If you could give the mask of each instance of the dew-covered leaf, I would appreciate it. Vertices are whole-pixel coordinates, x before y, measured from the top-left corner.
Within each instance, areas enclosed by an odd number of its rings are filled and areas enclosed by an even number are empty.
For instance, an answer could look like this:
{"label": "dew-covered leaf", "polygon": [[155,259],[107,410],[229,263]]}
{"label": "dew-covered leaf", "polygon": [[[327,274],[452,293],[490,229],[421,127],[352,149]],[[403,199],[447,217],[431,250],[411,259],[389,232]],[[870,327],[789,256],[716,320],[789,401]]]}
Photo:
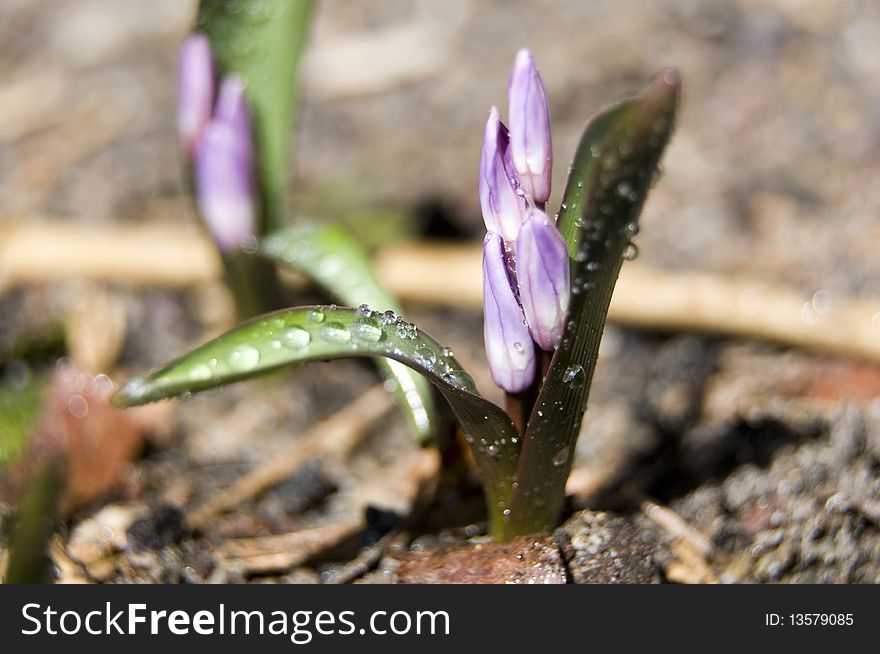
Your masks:
{"label": "dew-covered leaf", "polygon": [[494,534],[503,534],[504,508],[509,500],[520,444],[516,429],[504,411],[478,394],[471,377],[465,372],[449,350],[392,311],[383,312],[327,306],[313,306],[288,309],[265,315],[242,325],[199,347],[143,378],[131,380],[116,393],[113,400],[118,405],[131,406],[189,394],[257,377],[286,366],[314,361],[356,357],[383,357],[395,360],[418,372],[434,384],[446,399],[461,425],[480,471],[488,505],[496,509],[489,512],[490,526]]}
{"label": "dew-covered leaf", "polygon": [[[339,303],[350,306],[366,305],[376,310],[401,312],[395,299],[386,292],[377,279],[366,253],[344,230],[336,226],[302,223],[271,234],[264,239],[260,247],[261,253],[280,263],[297,268],[328,290]],[[393,380],[397,399],[405,411],[411,428],[418,439],[424,441],[436,434],[437,418],[430,383],[397,360],[382,358],[377,362],[384,376]]]}
{"label": "dew-covered leaf", "polygon": [[572,292],[564,337],[554,356],[525,431],[516,486],[512,495],[508,537],[553,527],[561,510],[565,484],[572,462],[610,300],[623,259],[634,256],[632,239],[638,231],[638,216],[656,175],[660,157],[672,133],[680,90],[680,77],[673,70],[658,75],[641,95],[598,114],[587,126],[575,156],[559,214],[558,225],[569,246]]}

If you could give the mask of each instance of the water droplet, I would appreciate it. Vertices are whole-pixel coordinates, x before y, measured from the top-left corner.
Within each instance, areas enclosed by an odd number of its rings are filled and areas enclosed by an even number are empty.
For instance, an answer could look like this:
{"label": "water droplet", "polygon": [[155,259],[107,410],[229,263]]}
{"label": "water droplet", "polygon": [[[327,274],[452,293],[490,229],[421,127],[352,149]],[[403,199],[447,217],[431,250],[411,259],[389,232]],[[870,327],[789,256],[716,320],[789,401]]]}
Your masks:
{"label": "water droplet", "polygon": [[319,308],[315,308],[310,310],[308,314],[309,320],[315,323],[321,324],[325,319],[325,315],[323,310]]}
{"label": "water droplet", "polygon": [[298,350],[307,346],[311,339],[309,332],[298,327],[291,327],[282,334],[281,342],[284,347],[293,350]]}
{"label": "water droplet", "polygon": [[382,325],[389,325],[394,323],[398,321],[399,317],[395,311],[389,309],[382,313],[381,319]]}
{"label": "water droplet", "polygon": [[455,355],[454,354],[453,350],[448,347],[443,347],[442,351],[442,355],[445,357],[452,357]]}
{"label": "water droplet", "polygon": [[624,248],[622,256],[624,260],[631,261],[637,258],[638,254],[638,248],[635,243],[629,242]]}
{"label": "water droplet", "polygon": [[398,337],[405,340],[410,340],[416,338],[417,334],[417,329],[413,324],[402,320],[398,320],[396,332]]}
{"label": "water droplet", "polygon": [[372,311],[368,304],[361,304],[357,309],[358,315],[362,317],[371,317]]}
{"label": "water droplet", "polygon": [[629,196],[632,191],[632,186],[628,181],[624,180],[618,183],[617,190],[617,194],[621,197],[625,198],[629,197]]}
{"label": "water droplet", "polygon": [[335,322],[330,322],[323,326],[320,331],[320,336],[326,341],[334,343],[345,343],[351,340],[351,334],[341,323]]}
{"label": "water droplet", "polygon": [[474,392],[476,388],[475,382],[469,374],[461,370],[452,370],[443,375],[444,380],[454,386]]}
{"label": "water droplet", "polygon": [[436,354],[433,349],[422,344],[415,349],[415,355],[418,361],[428,369],[432,368],[436,361]]}
{"label": "water droplet", "polygon": [[244,344],[240,345],[233,349],[229,356],[229,364],[232,369],[240,372],[252,370],[259,364],[260,359],[260,355],[257,349],[252,346]]}
{"label": "water droplet", "polygon": [[569,384],[573,388],[577,388],[584,384],[585,375],[583,367],[579,364],[575,364],[570,366],[564,371],[562,379],[563,383]]}
{"label": "water droplet", "polygon": [[210,379],[212,376],[211,368],[207,364],[203,363],[195,366],[191,369],[188,376],[191,381],[204,381]]}
{"label": "water droplet", "polygon": [[513,347],[514,350],[518,353],[522,353],[524,350],[523,344],[521,342],[517,341],[518,342],[514,342]]}
{"label": "water droplet", "polygon": [[568,459],[569,455],[569,450],[567,447],[563,447],[557,452],[552,461],[553,467],[560,467],[566,463]]}
{"label": "water droplet", "polygon": [[136,402],[144,400],[148,394],[149,387],[143,378],[134,378],[125,383],[120,391],[122,396],[132,401]]}
{"label": "water droplet", "polygon": [[627,235],[631,238],[635,236],[639,233],[640,229],[639,224],[633,221],[626,224],[625,228]]}
{"label": "water droplet", "polygon": [[384,333],[378,320],[371,318],[366,318],[353,324],[351,328],[351,332],[356,339],[369,342],[378,342],[384,337]]}

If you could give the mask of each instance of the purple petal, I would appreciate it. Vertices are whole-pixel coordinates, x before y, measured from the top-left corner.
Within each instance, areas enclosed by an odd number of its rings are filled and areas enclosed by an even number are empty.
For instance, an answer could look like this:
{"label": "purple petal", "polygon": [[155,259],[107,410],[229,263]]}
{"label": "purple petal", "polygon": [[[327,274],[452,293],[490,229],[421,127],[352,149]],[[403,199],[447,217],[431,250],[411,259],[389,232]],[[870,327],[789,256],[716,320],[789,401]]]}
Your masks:
{"label": "purple petal", "polygon": [[215,119],[222,121],[231,126],[244,140],[246,136],[247,143],[251,143],[251,130],[250,119],[246,99],[244,82],[238,75],[230,74],[222,79],[214,115]]}
{"label": "purple petal", "polygon": [[511,286],[504,254],[504,242],[500,235],[490,232],[484,238],[483,263],[484,328],[485,344],[489,366],[494,382],[508,393],[516,393],[525,390],[533,381],[535,374],[535,350],[523,314]]}
{"label": "purple petal", "polygon": [[542,349],[550,351],[558,345],[563,331],[569,299],[569,259],[565,240],[549,217],[542,210],[531,208],[528,213],[520,231],[516,246],[516,274],[522,307],[533,339]]}
{"label": "purple petal", "polygon": [[552,150],[549,111],[546,94],[541,77],[535,66],[530,52],[522,48],[517,54],[509,85],[509,112],[512,161],[526,195],[536,204],[543,205],[549,197],[551,188]]}
{"label": "purple petal", "polygon": [[479,189],[482,213],[488,231],[502,235],[507,242],[512,242],[516,239],[526,206],[510,157],[508,129],[500,122],[497,108],[493,106],[490,111],[485,130],[480,170]]}
{"label": "purple petal", "polygon": [[205,127],[196,155],[195,178],[197,198],[202,217],[221,251],[229,253],[249,245],[255,237],[256,215],[252,162],[252,147],[249,134],[236,129],[236,125],[215,119]]}
{"label": "purple petal", "polygon": [[182,146],[189,155],[193,157],[204,128],[211,117],[214,98],[214,72],[209,40],[204,34],[194,34],[187,37],[181,48],[179,64],[178,85],[177,123]]}

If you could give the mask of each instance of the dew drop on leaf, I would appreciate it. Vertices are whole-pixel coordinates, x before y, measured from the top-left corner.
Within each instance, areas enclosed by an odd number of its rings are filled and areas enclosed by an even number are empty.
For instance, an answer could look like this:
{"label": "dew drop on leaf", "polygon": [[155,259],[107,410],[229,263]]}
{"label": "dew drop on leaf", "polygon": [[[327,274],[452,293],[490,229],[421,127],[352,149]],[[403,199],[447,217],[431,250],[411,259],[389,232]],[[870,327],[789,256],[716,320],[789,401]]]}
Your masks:
{"label": "dew drop on leaf", "polygon": [[336,343],[345,343],[351,340],[351,333],[341,323],[335,322],[331,322],[324,325],[319,332],[322,339],[329,342]]}
{"label": "dew drop on leaf", "polygon": [[552,461],[553,467],[560,467],[566,463],[568,459],[569,455],[569,451],[568,447],[563,447],[557,452]]}
{"label": "dew drop on leaf", "polygon": [[444,380],[454,386],[468,390],[472,392],[476,391],[476,386],[473,380],[469,374],[461,370],[452,370],[443,375]]}
{"label": "dew drop on leaf", "polygon": [[292,350],[298,350],[306,347],[309,343],[311,338],[309,333],[305,330],[298,327],[292,327],[283,332],[281,341],[283,346]]}
{"label": "dew drop on leaf", "polygon": [[316,308],[309,311],[308,316],[310,321],[320,324],[324,321],[325,317],[324,311],[320,308]]}
{"label": "dew drop on leaf", "polygon": [[202,363],[193,367],[190,371],[188,376],[191,381],[204,381],[210,379],[212,375],[211,368],[206,364]]}
{"label": "dew drop on leaf", "polygon": [[577,388],[583,385],[585,376],[584,370],[582,366],[578,364],[570,366],[564,371],[562,379],[563,383],[569,384],[573,388]]}
{"label": "dew drop on leaf", "polygon": [[425,345],[420,345],[415,350],[415,355],[418,361],[427,368],[431,369],[436,362],[436,354],[433,349]]}
{"label": "dew drop on leaf", "polygon": [[398,316],[395,311],[391,310],[386,310],[382,315],[381,322],[382,320],[383,325],[389,325],[394,323],[398,321]]}
{"label": "dew drop on leaf", "polygon": [[236,347],[231,351],[228,361],[231,368],[236,371],[246,371],[253,370],[259,363],[260,359],[260,355],[257,349],[250,345],[243,344]]}
{"label": "dew drop on leaf", "polygon": [[371,318],[366,318],[353,324],[351,328],[351,332],[356,339],[369,342],[378,342],[383,338],[384,333],[378,321]]}

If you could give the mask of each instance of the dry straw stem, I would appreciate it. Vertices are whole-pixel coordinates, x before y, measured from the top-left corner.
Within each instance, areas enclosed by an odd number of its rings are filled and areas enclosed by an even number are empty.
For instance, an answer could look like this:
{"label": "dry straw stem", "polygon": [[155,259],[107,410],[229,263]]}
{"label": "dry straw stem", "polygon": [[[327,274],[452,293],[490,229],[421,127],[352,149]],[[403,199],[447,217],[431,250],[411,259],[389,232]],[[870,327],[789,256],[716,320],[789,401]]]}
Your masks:
{"label": "dry straw stem", "polygon": [[[764,340],[880,361],[880,297],[813,303],[810,295],[746,278],[692,272],[672,273],[633,261],[623,267],[609,311],[609,320],[613,323],[674,331],[695,331]],[[0,230],[0,291],[16,284],[83,278],[126,284],[188,286],[218,279],[222,271],[213,245],[196,227],[167,224],[86,229],[56,222],[42,222]],[[377,272],[388,290],[402,300],[474,308],[482,307],[480,250],[477,246],[416,243],[385,248],[376,257]]]}

